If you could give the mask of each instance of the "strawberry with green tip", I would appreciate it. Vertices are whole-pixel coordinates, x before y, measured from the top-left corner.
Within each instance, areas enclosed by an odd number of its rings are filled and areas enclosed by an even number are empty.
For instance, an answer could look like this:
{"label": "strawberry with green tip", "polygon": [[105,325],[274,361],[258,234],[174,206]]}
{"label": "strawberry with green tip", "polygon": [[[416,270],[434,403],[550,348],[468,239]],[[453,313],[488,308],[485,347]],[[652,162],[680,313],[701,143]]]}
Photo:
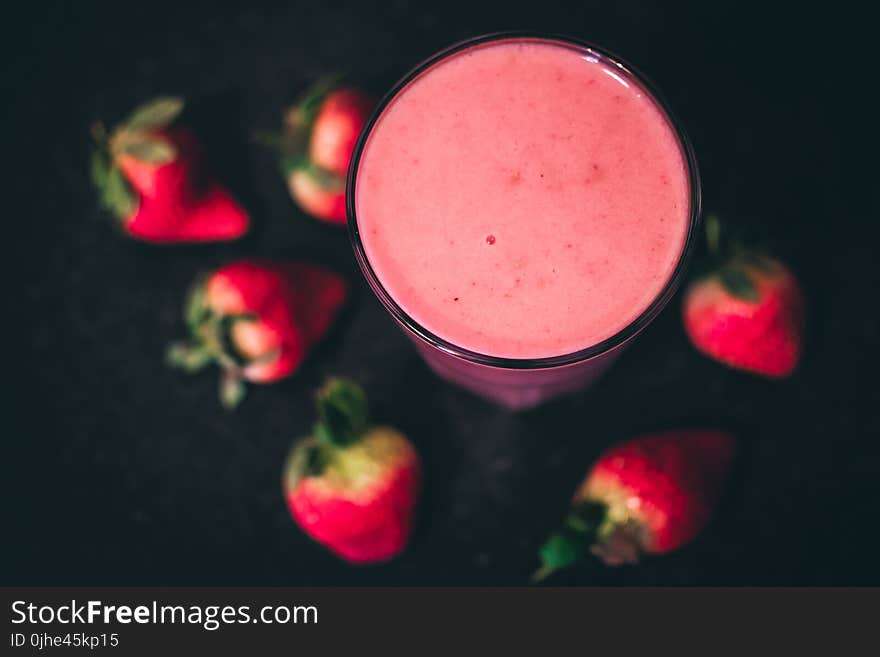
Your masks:
{"label": "strawberry with green tip", "polygon": [[575,494],[570,512],[561,530],[550,537],[540,550],[542,566],[533,576],[534,581],[542,579],[558,569],[571,565],[592,554],[609,566],[637,562],[643,554],[663,554],[678,549],[693,540],[710,519],[735,452],[735,439],[729,433],[713,430],[681,430],[640,437],[614,446],[600,456]]}
{"label": "strawberry with green tip", "polygon": [[134,111],[125,121],[108,133],[100,122],[92,130],[96,144],[92,157],[92,179],[98,191],[102,206],[116,217],[124,231],[133,238],[159,244],[235,240],[246,234],[250,224],[249,216],[210,173],[203,147],[189,130],[173,124],[183,109],[183,100],[172,97],[162,97],[153,100]]}
{"label": "strawberry with green tip", "polygon": [[266,384],[290,376],[306,356],[308,350],[327,332],[347,298],[347,286],[340,276],[321,267],[305,263],[244,260],[229,264],[199,279],[192,289],[186,308],[186,318],[192,341],[172,345],[167,356],[170,364],[191,373],[215,361],[223,370],[220,393],[223,406],[233,408],[243,400],[246,382]]}
{"label": "strawberry with green tip", "polygon": [[299,102],[286,111],[280,145],[282,171],[287,180],[289,190],[296,203],[309,214],[331,223],[344,224],[346,220],[345,188],[348,166],[359,135],[369,117],[374,103],[366,94],[352,87],[340,85],[337,78],[329,78],[318,82],[308,89]]}
{"label": "strawberry with green tip", "polygon": [[716,216],[709,216],[706,222],[707,240],[710,253],[717,265],[707,274],[694,280],[685,291],[683,306],[683,323],[690,340],[700,352],[728,366],[770,378],[788,377],[798,365],[802,351],[804,324],[804,297],[797,279],[787,267],[777,260],[759,252],[746,250],[734,244],[728,249],[722,248],[721,224]]}
{"label": "strawberry with green tip", "polygon": [[420,488],[422,467],[418,454],[410,442],[398,430],[385,426],[372,426],[369,421],[366,397],[362,389],[351,380],[336,378],[328,381],[317,394],[318,421],[311,436],[295,443],[284,469],[283,490],[291,515],[304,532],[343,559],[355,564],[367,564],[386,561],[400,554],[406,547],[411,531]]}

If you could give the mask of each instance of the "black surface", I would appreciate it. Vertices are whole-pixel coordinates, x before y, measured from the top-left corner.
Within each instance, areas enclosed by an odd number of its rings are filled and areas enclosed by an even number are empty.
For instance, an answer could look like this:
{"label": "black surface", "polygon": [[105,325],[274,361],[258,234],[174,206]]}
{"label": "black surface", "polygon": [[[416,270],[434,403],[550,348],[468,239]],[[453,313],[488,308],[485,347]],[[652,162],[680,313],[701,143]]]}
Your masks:
{"label": "black surface", "polygon": [[[742,438],[743,452],[717,517],[698,540],[676,554],[615,571],[584,567],[559,576],[554,582],[593,584],[880,584],[878,514],[878,439],[876,207],[870,180],[876,169],[858,112],[864,103],[854,29],[867,19],[829,6],[822,15],[704,2],[685,8],[633,2],[497,4],[418,8],[418,3],[312,3],[242,8],[34,3],[6,25],[5,124],[3,237],[6,265],[7,380],[2,441],[5,454],[2,582],[8,584],[519,584],[534,569],[536,547],[561,518],[570,494],[594,457],[612,441],[646,430],[701,424],[734,428]],[[661,87],[691,136],[703,171],[705,207],[760,230],[802,278],[810,300],[809,340],[802,368],[792,379],[775,384],[723,369],[690,348],[680,328],[677,298],[598,386],[530,413],[511,415],[434,379],[360,279],[344,231],[307,219],[290,202],[271,154],[247,142],[248,131],[275,127],[281,108],[314,77],[342,69],[379,94],[420,59],[458,39],[508,27],[562,31],[600,44],[632,61]],[[278,485],[282,460],[292,439],[310,430],[310,394],[328,372],[353,375],[366,384],[379,418],[403,428],[421,448],[427,468],[426,495],[410,551],[389,565],[360,569],[345,565],[305,537],[287,516]],[[164,367],[163,348],[184,332],[179,310],[185,288],[196,273],[230,258],[249,255],[308,256],[347,273],[358,292],[342,325],[291,381],[255,390],[237,413],[226,414],[216,400],[216,372],[188,378]],[[121,239],[97,207],[87,177],[88,125],[97,118],[116,120],[135,104],[160,92],[184,93],[192,102],[187,118],[203,136],[225,178],[258,219],[258,229],[240,245],[156,249]]]}

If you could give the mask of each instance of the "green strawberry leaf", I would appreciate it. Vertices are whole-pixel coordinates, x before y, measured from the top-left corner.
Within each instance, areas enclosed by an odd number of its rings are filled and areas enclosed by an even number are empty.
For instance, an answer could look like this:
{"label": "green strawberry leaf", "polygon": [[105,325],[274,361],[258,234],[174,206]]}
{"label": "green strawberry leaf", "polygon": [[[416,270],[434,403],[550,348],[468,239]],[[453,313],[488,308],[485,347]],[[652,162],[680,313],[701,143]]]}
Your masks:
{"label": "green strawberry leaf", "polygon": [[110,164],[109,159],[104,151],[98,148],[93,148],[91,155],[91,178],[94,185],[100,192],[105,188],[109,174]]}
{"label": "green strawberry leaf", "polygon": [[312,444],[308,446],[305,455],[306,459],[305,461],[303,474],[310,476],[318,476],[326,469],[328,460],[325,451],[321,449],[320,445],[316,444]]}
{"label": "green strawberry leaf", "polygon": [[337,447],[344,447],[354,443],[369,429],[369,411],[366,396],[362,388],[353,381],[342,378],[332,378],[320,389],[316,398],[319,420],[315,427],[315,434],[319,442]]}
{"label": "green strawberry leaf", "polygon": [[156,98],[135,109],[122,125],[120,129],[133,132],[155,130],[166,127],[172,123],[180,114],[185,106],[182,98],[166,96]]}
{"label": "green strawberry leaf", "polygon": [[283,151],[279,162],[282,175],[287,178],[292,171],[299,170],[307,169],[310,165],[308,158],[300,152],[294,150],[289,152]]}
{"label": "green strawberry leaf", "polygon": [[184,318],[187,325],[193,335],[198,337],[201,324],[210,316],[211,311],[206,302],[206,275],[200,275],[190,289],[184,309]]}
{"label": "green strawberry leaf", "polygon": [[753,302],[757,302],[759,298],[757,290],[750,276],[746,270],[734,264],[729,264],[722,267],[718,272],[718,277],[724,289],[734,297]]}
{"label": "green strawberry leaf", "polygon": [[233,371],[227,371],[221,379],[220,388],[220,397],[221,403],[226,410],[233,410],[243,401],[246,394],[246,388],[245,384],[238,373]]}
{"label": "green strawberry leaf", "polygon": [[337,86],[344,77],[340,74],[335,74],[320,79],[313,83],[300,97],[296,104],[287,112],[286,123],[291,126],[310,128],[327,94]]}
{"label": "green strawberry leaf", "polygon": [[135,211],[137,203],[133,192],[119,169],[111,164],[110,159],[102,149],[96,149],[92,151],[91,170],[92,180],[99,194],[99,200],[101,205],[119,219],[126,219]]}
{"label": "green strawberry leaf", "polygon": [[131,215],[135,210],[137,205],[132,191],[128,183],[120,170],[116,167],[112,167],[110,170],[105,191],[105,206],[120,219],[125,219]]}
{"label": "green strawberry leaf", "polygon": [[311,163],[308,163],[305,167],[301,167],[309,176],[321,189],[331,191],[339,191],[345,188],[346,178]]}
{"label": "green strawberry leaf", "polygon": [[166,353],[166,362],[172,367],[183,370],[188,373],[193,373],[202,369],[207,365],[214,360],[214,354],[206,346],[201,344],[181,343],[175,343],[171,345]]}
{"label": "green strawberry leaf", "polygon": [[346,177],[325,169],[314,164],[306,156],[296,152],[292,152],[282,156],[280,162],[282,174],[286,177],[290,175],[293,171],[301,171],[306,173],[317,186],[324,190],[331,191],[342,191],[345,187],[346,181]]}
{"label": "green strawberry leaf", "polygon": [[151,137],[143,134],[136,134],[123,141],[121,151],[131,156],[140,161],[157,164],[163,164],[172,161],[176,156],[176,152],[174,146],[165,140]]}
{"label": "green strawberry leaf", "polygon": [[756,246],[758,247],[750,247],[747,249],[740,247],[734,252],[735,261],[745,264],[766,274],[772,273],[778,269],[778,264],[764,247]]}
{"label": "green strawberry leaf", "polygon": [[319,476],[325,470],[328,463],[328,456],[314,438],[310,437],[300,441],[291,449],[284,468],[284,486],[286,491],[294,490],[302,478],[307,477]]}

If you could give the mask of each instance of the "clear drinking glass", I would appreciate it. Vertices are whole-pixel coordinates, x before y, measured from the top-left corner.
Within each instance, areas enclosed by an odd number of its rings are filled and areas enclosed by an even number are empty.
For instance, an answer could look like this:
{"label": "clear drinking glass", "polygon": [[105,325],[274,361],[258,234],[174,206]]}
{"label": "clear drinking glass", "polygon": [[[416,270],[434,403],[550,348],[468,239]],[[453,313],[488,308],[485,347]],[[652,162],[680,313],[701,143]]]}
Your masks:
{"label": "clear drinking glass", "polygon": [[[696,160],[688,138],[654,86],[641,74],[618,57],[590,43],[564,36],[527,32],[505,32],[481,36],[458,43],[430,57],[408,73],[383,98],[362,132],[352,157],[347,181],[347,208],[349,233],[357,261],[372,290],[412,341],[423,358],[435,373],[444,379],[511,409],[521,409],[535,406],[550,398],[579,389],[594,381],[612,365],[628,343],[652,321],[671,299],[682,279],[691,256],[699,226],[701,210],[700,180]],[[501,358],[464,349],[430,332],[405,313],[384,288],[366,256],[359,232],[355,204],[359,162],[371,130],[390,102],[421,74],[445,58],[490,42],[520,40],[561,45],[581,50],[584,54],[614,69],[617,74],[641,87],[664,113],[677,137],[687,165],[690,188],[689,223],[684,247],[675,269],[661,292],[638,317],[611,337],[579,351],[558,356],[530,359]]]}

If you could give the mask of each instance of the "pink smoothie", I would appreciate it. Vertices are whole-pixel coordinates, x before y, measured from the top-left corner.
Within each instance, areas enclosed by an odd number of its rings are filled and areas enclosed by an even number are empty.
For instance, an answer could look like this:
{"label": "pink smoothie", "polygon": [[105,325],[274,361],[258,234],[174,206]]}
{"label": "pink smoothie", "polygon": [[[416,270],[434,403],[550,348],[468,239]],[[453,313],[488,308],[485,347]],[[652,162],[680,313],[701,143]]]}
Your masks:
{"label": "pink smoothie", "polygon": [[572,46],[519,39],[483,44],[450,56],[418,76],[389,103],[370,134],[359,163],[355,193],[356,218],[365,253],[380,283],[406,314],[430,332],[459,347],[490,356],[520,359],[565,355],[587,348],[619,332],[644,312],[669,281],[683,251],[689,220],[689,180],[685,157],[673,127],[651,96],[621,69],[604,64]]}

